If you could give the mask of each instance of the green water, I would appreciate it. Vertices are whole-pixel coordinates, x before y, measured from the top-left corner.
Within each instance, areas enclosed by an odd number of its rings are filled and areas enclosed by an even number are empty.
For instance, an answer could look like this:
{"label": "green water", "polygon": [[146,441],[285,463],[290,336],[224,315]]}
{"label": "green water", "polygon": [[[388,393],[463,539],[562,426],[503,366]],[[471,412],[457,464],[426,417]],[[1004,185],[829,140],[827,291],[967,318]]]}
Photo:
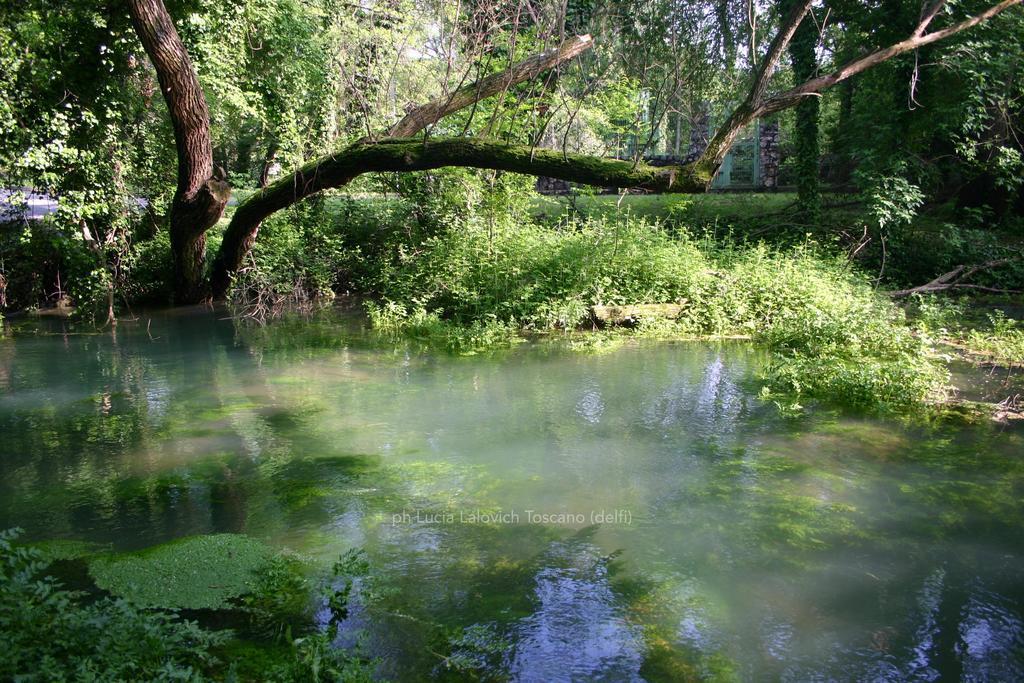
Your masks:
{"label": "green water", "polygon": [[526,344],[498,356],[453,357],[404,347],[383,349],[364,342],[352,325],[326,320],[241,333],[214,313],[178,311],[119,325],[116,334],[79,334],[59,320],[21,324],[0,341],[0,527],[22,526],[28,540],[79,539],[132,550],[199,533],[238,532],[306,555],[326,565],[350,548],[363,548],[374,572],[373,588],[357,586],[353,606],[338,635],[340,646],[360,641],[380,659],[379,674],[398,680],[456,677],[443,655],[496,680],[1021,680],[1024,674],[1024,433],[992,426],[931,428],[819,411],[791,419],[757,399],[760,353],[744,345],[650,344],[587,356],[547,343]]}

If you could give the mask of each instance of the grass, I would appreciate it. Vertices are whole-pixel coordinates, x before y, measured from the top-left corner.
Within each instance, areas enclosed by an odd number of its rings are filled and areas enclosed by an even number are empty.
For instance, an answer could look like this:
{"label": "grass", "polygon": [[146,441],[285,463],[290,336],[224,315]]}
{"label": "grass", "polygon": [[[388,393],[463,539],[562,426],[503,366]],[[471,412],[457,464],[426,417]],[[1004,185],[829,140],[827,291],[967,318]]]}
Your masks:
{"label": "grass", "polygon": [[910,307],[914,323],[925,333],[964,352],[968,358],[989,364],[1012,368],[1024,366],[1024,320],[1009,317],[1002,308],[1019,309],[1020,303],[1007,302],[988,304],[963,298],[956,299],[933,295],[917,297]]}
{"label": "grass", "polygon": [[[982,211],[962,211],[951,205],[936,205],[915,214],[908,222],[879,227],[876,214],[883,212],[870,197],[852,194],[823,194],[824,206],[818,221],[811,225],[794,220],[795,193],[773,193],[711,193],[700,195],[588,195],[572,199],[565,197],[537,197],[532,204],[532,214],[539,223],[552,224],[567,215],[584,219],[597,218],[619,220],[631,217],[662,221],[679,230],[751,242],[766,240],[777,245],[797,245],[809,235],[838,252],[856,253],[857,264],[892,289],[921,284],[962,264],[977,264],[1021,253],[1022,241],[1019,219],[1000,222]],[[1024,288],[1024,258],[1014,264],[975,276],[974,284],[1019,290]]]}
{"label": "grass", "polygon": [[369,306],[373,326],[392,335],[405,334],[462,352],[511,344],[518,332],[561,333],[592,325],[591,307],[598,304],[680,303],[682,312],[674,320],[640,319],[633,330],[601,333],[593,345],[573,339],[581,347],[603,350],[625,335],[661,338],[749,337],[774,353],[765,375],[765,395],[790,408],[807,399],[823,399],[867,410],[910,410],[943,400],[947,376],[940,362],[907,324],[902,311],[881,295],[846,262],[809,243],[787,250],[689,237],[660,223],[629,217],[613,222],[602,218],[564,221],[555,229],[537,225],[464,224],[405,247],[402,257],[372,265],[364,272],[362,286],[377,291],[384,303]]}

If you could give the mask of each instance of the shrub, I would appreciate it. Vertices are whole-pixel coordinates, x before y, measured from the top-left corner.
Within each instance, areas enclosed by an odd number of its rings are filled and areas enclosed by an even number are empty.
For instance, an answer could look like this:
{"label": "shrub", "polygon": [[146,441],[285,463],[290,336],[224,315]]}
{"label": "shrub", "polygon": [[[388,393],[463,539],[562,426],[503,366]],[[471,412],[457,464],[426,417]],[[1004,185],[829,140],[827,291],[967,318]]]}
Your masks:
{"label": "shrub", "polygon": [[103,599],[87,605],[79,602],[80,594],[64,590],[54,579],[41,576],[47,566],[38,550],[13,546],[17,531],[0,532],[0,632],[3,636],[4,656],[0,660],[0,679],[30,681],[93,680],[195,680],[218,663],[212,649],[226,642],[226,634],[206,631],[195,624],[164,612],[143,610],[124,600]]}
{"label": "shrub", "polygon": [[972,329],[966,337],[966,343],[971,351],[986,356],[992,361],[998,364],[1013,366],[1019,366],[1024,365],[1024,326],[1021,321],[1008,318],[1002,311],[998,310],[988,316],[990,325],[988,330]]}
{"label": "shrub", "polygon": [[675,321],[641,321],[634,333],[658,337],[748,335],[774,352],[765,377],[770,391],[800,397],[825,398],[861,408],[904,409],[941,399],[947,376],[938,361],[932,358],[925,339],[915,336],[900,309],[881,296],[845,260],[828,255],[811,242],[789,250],[695,239],[668,231],[661,224],[627,217],[615,223],[601,218],[564,222],[553,228],[527,224],[485,226],[471,219],[402,247],[400,259],[366,269],[363,284],[383,297],[385,304],[368,306],[373,327],[394,336],[399,332],[461,351],[508,343],[515,329],[543,331],[574,328],[589,320],[591,306],[677,302],[683,311]]}

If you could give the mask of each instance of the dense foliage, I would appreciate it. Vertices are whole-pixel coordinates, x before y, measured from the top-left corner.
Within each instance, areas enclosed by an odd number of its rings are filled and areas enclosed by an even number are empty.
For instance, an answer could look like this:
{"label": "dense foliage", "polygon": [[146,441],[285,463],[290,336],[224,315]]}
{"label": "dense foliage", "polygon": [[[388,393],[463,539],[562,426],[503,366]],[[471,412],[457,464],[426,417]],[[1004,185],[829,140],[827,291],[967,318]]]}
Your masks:
{"label": "dense foliage", "polygon": [[542,333],[591,326],[593,306],[673,302],[683,304],[675,320],[639,320],[637,332],[649,336],[701,337],[737,335],[751,337],[777,353],[768,377],[770,386],[798,396],[829,397],[863,408],[917,406],[940,398],[945,376],[921,339],[913,335],[900,310],[876,292],[848,263],[809,242],[784,251],[763,245],[747,246],[684,234],[658,223],[633,218],[566,220],[555,227],[524,221],[459,220],[419,237],[392,213],[390,225],[379,213],[366,223],[368,232],[336,236],[352,250],[338,259],[355,290],[375,292],[384,302],[370,305],[371,318],[378,327],[435,338],[461,351],[508,341],[520,328]]}
{"label": "dense foliage", "polygon": [[[244,572],[250,585],[240,606],[254,618],[255,633],[270,639],[262,644],[240,639],[230,630],[211,630],[179,616],[176,610],[168,609],[167,599],[188,604],[186,597],[195,593],[165,591],[147,572],[121,568],[116,576],[126,581],[110,586],[116,597],[97,597],[69,590],[49,574],[53,553],[17,544],[18,530],[0,531],[0,637],[8,650],[0,665],[0,675],[6,680],[30,681],[137,680],[159,681],[248,680],[279,681],[368,681],[372,666],[331,645],[334,630],[312,631],[292,639],[291,626],[281,619],[306,612],[311,590],[286,560],[267,560],[267,549],[258,546],[263,565],[257,577],[248,566]],[[168,575],[190,576],[195,571],[232,571],[230,557],[203,556],[203,561],[189,560],[188,553],[229,545],[252,554],[255,540],[224,535],[192,539],[182,558],[180,547],[156,547]],[[347,597],[330,589],[332,609],[344,610]],[[142,602],[122,596],[140,590],[152,591]],[[308,616],[294,626],[310,631]],[[351,571],[347,563],[334,572]],[[202,576],[192,576],[192,581],[210,581]],[[103,566],[103,574],[110,576],[110,567]]]}
{"label": "dense foliage", "polygon": [[[669,3],[570,3],[563,13],[540,1],[515,5],[394,2],[365,8],[332,2],[182,0],[168,4],[211,104],[215,160],[238,191],[257,187],[279,172],[393,121],[407,106],[540,50],[566,30],[594,33],[597,47],[576,69],[563,69],[557,78],[523,84],[439,123],[435,133],[480,134],[595,153],[683,155],[727,113],[785,8]],[[69,297],[83,312],[141,301],[167,301],[168,260],[165,218],[174,178],[174,144],[154,74],[120,4],[64,2],[59,13],[34,0],[7,3],[0,26],[0,149],[0,184],[12,191],[30,189],[61,198],[59,212],[48,221],[5,227],[0,244],[7,308],[21,309]],[[868,191],[894,182],[921,195],[915,214],[947,202],[984,214],[988,224],[1018,226],[1021,203],[1021,14],[1012,10],[946,44],[892,60],[783,116],[783,181],[800,185],[805,222],[816,219],[816,177]],[[791,46],[792,67],[784,63],[784,79],[798,80],[904,35],[919,15],[918,3],[895,2],[877,10],[839,1],[803,24]],[[876,225],[870,248],[899,238],[897,225]],[[424,197],[414,181],[396,180],[398,192]],[[969,3],[946,10],[949,21],[977,8]],[[471,172],[481,181],[494,183],[494,172]]]}
{"label": "dense foliage", "polygon": [[[952,348],[974,361],[1015,369],[1024,364],[1024,329],[1011,300],[945,299],[949,292],[1017,297],[1024,288],[1024,13],[1017,7],[951,39],[903,54],[745,129],[718,180],[730,190],[753,190],[758,175],[772,193],[659,198],[545,182],[564,197],[540,198],[537,178],[469,168],[360,176],[343,189],[295,202],[300,184],[319,182],[290,171],[383,132],[414,108],[560,44],[567,35],[592,33],[594,49],[425,126],[423,136],[477,136],[537,148],[670,164],[696,159],[757,77],[771,39],[797,2],[644,0],[493,1],[169,0],[165,3],[208,101],[214,179],[230,190],[198,234],[216,250],[239,203],[282,187],[287,198],[252,226],[258,238],[231,282],[230,304],[236,316],[262,322],[286,307],[356,294],[378,341],[414,340],[466,355],[538,338],[597,352],[635,339],[744,339],[765,352],[759,395],[788,415],[812,400],[861,411],[922,415],[949,404],[953,390],[946,360]],[[172,220],[180,153],[156,71],[123,2],[0,0],[0,309],[9,315],[54,305],[111,327],[135,306],[173,302]],[[0,678],[18,680],[369,680],[373,664],[335,645],[364,561],[357,553],[343,557],[328,577],[311,578],[304,561],[240,535],[199,536],[128,554],[66,547],[50,555],[17,544],[15,532],[0,532]],[[777,93],[911,35],[923,15],[920,0],[826,1],[799,26],[768,89]],[[455,675],[470,675],[505,649],[486,627],[438,635],[441,662]],[[601,319],[595,307],[665,305],[616,327]],[[983,0],[941,4],[936,26],[947,26],[992,4]],[[778,177],[763,177],[776,165],[758,132],[768,123],[780,125]],[[816,499],[799,499],[816,523],[847,523]],[[70,590],[53,576],[74,565],[89,591]],[[891,291],[931,282],[938,293],[892,300]],[[18,213],[32,201],[54,204],[39,220]],[[805,533],[787,509],[795,547]],[[205,251],[194,260],[205,283]]]}

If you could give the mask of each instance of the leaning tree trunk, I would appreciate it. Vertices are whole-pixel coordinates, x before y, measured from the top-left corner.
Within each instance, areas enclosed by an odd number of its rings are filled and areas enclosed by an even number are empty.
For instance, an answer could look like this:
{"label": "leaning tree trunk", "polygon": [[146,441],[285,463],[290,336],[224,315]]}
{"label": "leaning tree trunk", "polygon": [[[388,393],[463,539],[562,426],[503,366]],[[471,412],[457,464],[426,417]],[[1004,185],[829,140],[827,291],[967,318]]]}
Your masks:
{"label": "leaning tree trunk", "polygon": [[162,0],[128,0],[128,6],[135,29],[156,70],[173,125],[177,152],[178,168],[176,191],[170,208],[169,226],[174,274],[174,295],[176,303],[195,303],[209,296],[205,278],[206,231],[219,220],[230,196],[230,187],[222,179],[214,177],[214,169],[207,103],[195,70]]}
{"label": "leaning tree trunk", "polygon": [[466,167],[500,170],[536,176],[550,177],[588,185],[634,188],[654,193],[697,193],[705,191],[711,178],[695,164],[653,167],[646,164],[536,148],[480,138],[390,138],[374,142],[364,141],[312,162],[249,197],[238,206],[226,231],[212,270],[212,289],[215,297],[223,297],[227,292],[232,276],[255,241],[260,223],[272,214],[322,190],[343,187],[363,173],[421,171],[447,167]]}
{"label": "leaning tree trunk", "polygon": [[[274,212],[327,187],[341,187],[362,173],[380,169],[351,167],[349,175],[334,177],[331,185],[323,185],[317,173],[325,162],[338,168],[332,157],[313,162],[281,179],[270,188],[266,188],[241,204],[226,232],[212,267],[211,280],[214,297],[221,298],[226,294],[232,277],[255,242],[262,220]],[[413,109],[380,136],[386,138],[411,138],[448,115],[494,95],[505,92],[513,86],[535,78],[589,50],[594,43],[590,35],[569,37],[557,47],[532,56],[499,73],[493,74]],[[372,138],[364,138],[351,148],[364,150]]]}

